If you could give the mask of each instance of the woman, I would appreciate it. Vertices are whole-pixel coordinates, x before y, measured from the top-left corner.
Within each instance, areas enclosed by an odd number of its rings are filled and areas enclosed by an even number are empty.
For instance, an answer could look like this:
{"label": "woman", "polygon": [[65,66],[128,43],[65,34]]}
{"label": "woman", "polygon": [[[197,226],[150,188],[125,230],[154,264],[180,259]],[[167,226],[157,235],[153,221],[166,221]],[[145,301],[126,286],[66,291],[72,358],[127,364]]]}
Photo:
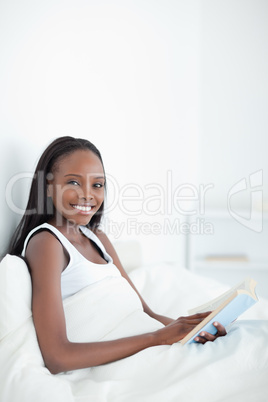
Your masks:
{"label": "woman", "polygon": [[[44,152],[38,163],[31,187],[29,199],[25,214],[14,235],[9,253],[25,257],[32,279],[33,297],[32,302],[33,318],[40,348],[47,368],[54,373],[100,365],[127,357],[151,346],[170,345],[180,340],[208,315],[208,312],[187,317],[181,317],[176,320],[156,314],[146,304],[124,270],[116,253],[107,236],[98,229],[103,212],[106,181],[104,167],[100,153],[94,145],[86,140],[69,137],[61,137],[52,142]],[[74,343],[67,339],[65,319],[62,300],[78,292],[87,286],[103,279],[108,276],[122,276],[129,283],[129,292],[135,292],[141,303],[145,314],[163,324],[158,329],[141,334],[115,340],[102,342]],[[219,323],[214,323],[217,329],[216,336],[203,331],[195,340],[202,344],[208,341],[213,341],[218,337],[226,334],[225,328]]]}

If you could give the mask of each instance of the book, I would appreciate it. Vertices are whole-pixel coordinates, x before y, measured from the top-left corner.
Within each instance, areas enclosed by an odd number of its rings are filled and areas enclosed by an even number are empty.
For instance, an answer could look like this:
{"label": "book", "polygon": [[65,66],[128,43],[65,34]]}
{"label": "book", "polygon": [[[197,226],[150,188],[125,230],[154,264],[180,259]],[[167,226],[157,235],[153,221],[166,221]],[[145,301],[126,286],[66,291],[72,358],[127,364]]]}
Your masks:
{"label": "book", "polygon": [[220,296],[205,304],[188,311],[189,315],[210,311],[212,312],[180,341],[180,344],[195,343],[194,338],[200,334],[200,332],[205,331],[215,335],[217,331],[216,327],[212,323],[216,321],[226,327],[233,322],[243,313],[257,302],[258,300],[255,289],[257,282],[250,278],[246,278],[244,281],[238,284]]}

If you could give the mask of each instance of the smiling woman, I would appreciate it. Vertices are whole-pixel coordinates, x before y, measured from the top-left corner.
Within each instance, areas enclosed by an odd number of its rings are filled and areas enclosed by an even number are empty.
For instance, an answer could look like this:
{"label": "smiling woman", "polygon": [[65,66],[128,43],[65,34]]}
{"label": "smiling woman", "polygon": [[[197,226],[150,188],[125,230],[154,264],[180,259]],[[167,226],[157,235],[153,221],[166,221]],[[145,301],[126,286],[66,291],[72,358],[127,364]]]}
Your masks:
{"label": "smiling woman", "polygon": [[[128,357],[152,346],[170,345],[180,340],[208,315],[207,313],[173,319],[154,313],[145,302],[126,273],[109,239],[99,228],[103,210],[106,178],[101,155],[95,146],[90,141],[68,137],[61,137],[56,140],[45,150],[38,163],[31,187],[29,199],[25,214],[15,234],[9,253],[24,257],[30,270],[32,282],[32,310],[34,323],[40,348],[47,368],[54,373],[101,365]],[[63,304],[63,299],[77,294],[85,288],[99,285],[102,294],[102,285],[111,282],[106,293],[112,295],[112,282],[116,282],[116,296],[119,302],[115,312],[121,317],[121,308],[127,309],[127,316],[132,316],[132,308],[141,315],[139,321],[145,325],[137,332],[136,328],[129,336],[109,341],[97,341],[92,336],[84,342],[71,342],[68,337]],[[195,340],[200,343],[206,343],[226,334],[225,328],[219,323],[214,323],[217,330],[216,336],[206,332]],[[112,304],[110,300],[104,310],[108,312]],[[85,309],[91,311],[91,302]],[[106,322],[106,312],[102,318]],[[129,296],[133,302],[129,304]],[[93,318],[89,315],[87,321]]]}

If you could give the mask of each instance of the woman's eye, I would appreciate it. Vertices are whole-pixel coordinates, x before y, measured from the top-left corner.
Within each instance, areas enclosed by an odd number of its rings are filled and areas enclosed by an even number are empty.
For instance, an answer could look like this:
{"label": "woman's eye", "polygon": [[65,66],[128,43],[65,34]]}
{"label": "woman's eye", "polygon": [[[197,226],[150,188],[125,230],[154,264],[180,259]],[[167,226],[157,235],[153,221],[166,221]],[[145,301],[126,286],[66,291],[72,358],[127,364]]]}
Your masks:
{"label": "woman's eye", "polygon": [[79,183],[77,182],[78,181],[72,180],[68,182],[68,184],[77,185],[79,185]]}
{"label": "woman's eye", "polygon": [[94,187],[101,188],[103,187],[103,184],[101,183],[96,183],[95,182]]}

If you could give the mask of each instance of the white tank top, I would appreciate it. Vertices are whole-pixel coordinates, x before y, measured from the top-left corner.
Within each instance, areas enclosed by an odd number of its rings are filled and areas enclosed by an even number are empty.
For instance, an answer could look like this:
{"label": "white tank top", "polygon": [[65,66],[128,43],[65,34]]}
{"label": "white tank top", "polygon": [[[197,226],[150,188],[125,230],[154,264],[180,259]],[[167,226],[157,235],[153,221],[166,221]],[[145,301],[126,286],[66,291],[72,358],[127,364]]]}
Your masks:
{"label": "white tank top", "polygon": [[45,223],[31,230],[25,240],[22,255],[24,257],[28,242],[33,233],[41,229],[46,229],[54,233],[68,253],[70,259],[67,266],[61,275],[61,284],[62,300],[76,293],[87,286],[108,277],[121,276],[121,274],[117,267],[113,264],[113,260],[106,251],[103,245],[96,235],[90,230],[84,226],[80,226],[80,229],[84,235],[96,243],[99,248],[100,248],[107,263],[101,264],[91,262],[84,257],[61,232],[53,226],[47,223]]}

